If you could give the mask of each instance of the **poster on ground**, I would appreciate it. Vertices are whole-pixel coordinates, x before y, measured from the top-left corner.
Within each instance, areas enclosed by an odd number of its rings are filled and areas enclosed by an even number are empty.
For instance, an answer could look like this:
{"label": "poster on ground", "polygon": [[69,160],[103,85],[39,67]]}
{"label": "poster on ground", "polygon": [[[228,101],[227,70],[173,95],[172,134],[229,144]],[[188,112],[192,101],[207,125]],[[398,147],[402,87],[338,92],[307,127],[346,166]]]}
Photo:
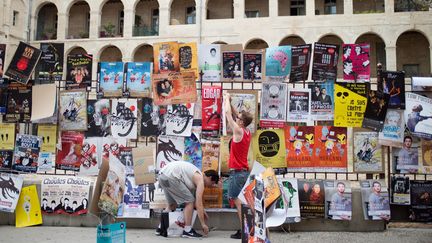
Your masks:
{"label": "poster on ground", "polygon": [[21,175],[17,174],[12,174],[0,173],[0,189],[3,193],[0,193],[0,211],[13,213],[14,212],[18,202],[23,183],[23,178]]}
{"label": "poster on ground", "polygon": [[105,225],[98,225],[97,230],[97,243],[125,243],[126,241],[126,222],[119,222],[117,223]]}
{"label": "poster on ground", "polygon": [[23,187],[19,198],[15,213],[16,221],[15,226],[18,228],[42,224],[42,215],[40,207],[39,199],[37,193],[37,189],[36,185],[30,185],[32,186]]}
{"label": "poster on ground", "polygon": [[146,185],[138,185],[135,183],[135,179],[133,175],[127,175],[125,181],[125,188],[126,188],[120,208],[119,208],[117,217],[124,218],[150,218],[150,206],[149,201],[146,201]]}
{"label": "poster on ground", "polygon": [[362,199],[363,209],[364,216],[365,220],[386,220],[386,221],[390,220],[390,213],[389,196],[388,189],[384,180],[366,180],[364,181],[360,181]]}
{"label": "poster on ground", "polygon": [[352,199],[351,186],[350,181],[326,180],[324,183],[326,199],[325,208],[326,214],[326,218],[336,220],[351,220],[352,216]]}
{"label": "poster on ground", "polygon": [[324,185],[322,180],[310,180],[302,179],[298,181],[299,197],[301,217],[304,218],[324,218],[325,214],[325,194]]}
{"label": "poster on ground", "polygon": [[300,222],[300,214],[299,195],[298,180],[295,178],[282,178],[277,180],[279,181],[279,182],[282,186],[282,191],[283,189],[288,200],[288,205],[284,204],[282,199],[279,199],[276,205],[276,208],[281,208],[288,207],[287,216],[286,222]]}

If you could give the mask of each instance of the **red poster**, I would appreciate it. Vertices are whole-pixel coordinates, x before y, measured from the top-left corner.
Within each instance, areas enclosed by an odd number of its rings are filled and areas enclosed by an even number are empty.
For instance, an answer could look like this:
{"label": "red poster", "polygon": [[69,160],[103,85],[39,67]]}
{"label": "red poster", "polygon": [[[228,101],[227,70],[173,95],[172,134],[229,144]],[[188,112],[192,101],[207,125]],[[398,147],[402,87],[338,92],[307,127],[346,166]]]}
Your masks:
{"label": "red poster", "polygon": [[222,95],[222,90],[220,86],[204,86],[202,89],[202,130],[220,130],[221,115]]}
{"label": "red poster", "polygon": [[347,128],[343,127],[323,126],[315,126],[315,151],[313,155],[314,166],[316,171],[331,172],[347,172]]}
{"label": "red poster", "polygon": [[56,169],[79,171],[81,163],[81,159],[82,155],[81,153],[84,137],[83,133],[77,132],[67,131],[69,132],[62,132],[61,137],[61,150],[58,150],[56,161]]}
{"label": "red poster", "polygon": [[287,170],[290,171],[312,171],[314,166],[312,158],[314,150],[314,126],[285,126],[284,130],[285,132],[285,142],[287,154],[286,158]]}

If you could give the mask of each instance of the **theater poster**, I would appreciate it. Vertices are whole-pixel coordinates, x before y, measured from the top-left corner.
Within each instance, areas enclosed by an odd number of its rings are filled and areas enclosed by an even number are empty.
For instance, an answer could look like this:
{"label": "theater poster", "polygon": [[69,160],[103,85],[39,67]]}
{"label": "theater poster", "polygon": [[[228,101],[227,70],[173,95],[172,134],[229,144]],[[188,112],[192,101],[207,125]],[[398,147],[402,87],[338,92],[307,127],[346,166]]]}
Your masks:
{"label": "theater poster", "polygon": [[315,171],[320,172],[347,172],[348,145],[347,136],[347,128],[343,127],[325,126],[315,126],[315,132],[314,139],[315,137],[314,151],[312,160],[314,161]]}
{"label": "theater poster", "polygon": [[312,80],[317,81],[322,81],[331,80],[336,81],[337,77],[337,65],[339,57],[338,58],[339,52],[339,45],[328,44],[320,43],[315,43],[314,48],[312,72]]}
{"label": "theater poster", "polygon": [[343,77],[344,81],[366,82],[370,82],[370,54],[369,56],[370,48],[370,44],[343,44],[342,46],[343,50],[343,54],[342,58],[343,64]]}
{"label": "theater poster", "polygon": [[[159,113],[161,107],[154,105],[153,100],[154,99],[148,98],[143,98],[141,108],[142,106],[141,117],[141,124],[140,135],[143,136],[156,136],[162,133],[164,126],[163,127],[164,121],[164,114]],[[164,111],[166,111],[166,108],[163,108]]]}
{"label": "theater poster", "polygon": [[311,91],[311,115],[313,120],[318,121],[330,121],[334,119],[334,81],[329,80],[321,83],[314,83],[308,86]]}
{"label": "theater poster", "polygon": [[120,207],[118,211],[117,217],[122,218],[150,218],[150,202],[146,201],[147,195],[146,185],[138,185],[135,183],[135,179],[133,175],[127,175],[125,181],[125,189],[126,189],[124,193],[122,202]]}
{"label": "theater poster", "polygon": [[198,63],[197,46],[196,42],[192,42],[188,43],[185,43],[179,44],[179,62],[180,70],[181,72],[186,71],[191,71],[195,72],[195,77],[197,78],[199,77],[198,70]]}
{"label": "theater poster", "polygon": [[220,141],[202,140],[202,171],[204,172],[208,170],[212,170],[219,171],[219,163],[220,145]]}
{"label": "theater poster", "polygon": [[430,140],[432,137],[432,99],[414,93],[408,92],[406,94],[406,107],[404,115],[406,123],[406,126],[411,134],[418,137]]}
{"label": "theater poster", "polygon": [[137,103],[137,99],[112,99],[111,116],[111,132],[114,138],[136,139],[137,137],[138,110]]}
{"label": "theater poster", "polygon": [[105,137],[111,135],[111,104],[109,99],[99,99],[97,100],[87,100],[87,121],[88,119],[87,130],[85,133],[86,137]]}
{"label": "theater poster", "polygon": [[370,129],[376,131],[381,132],[383,128],[388,106],[389,95],[378,91],[373,90],[369,90],[367,104],[362,125],[362,127]]}
{"label": "theater poster", "polygon": [[25,172],[36,173],[37,171],[38,162],[39,154],[41,146],[41,138],[33,135],[17,134],[14,152],[13,167],[11,167],[15,170]]}
{"label": "theater poster", "polygon": [[289,104],[287,114],[287,122],[308,122],[311,118],[311,93],[309,89],[302,89],[294,88],[292,89],[288,89],[288,96]]}
{"label": "theater poster", "polygon": [[391,109],[405,109],[405,72],[387,71],[383,71],[378,78],[378,90],[390,96],[388,108]]}
{"label": "theater poster", "polygon": [[189,137],[185,137],[185,149],[183,157],[184,160],[189,162],[193,164],[202,171],[203,152],[202,148],[204,144],[204,140],[201,140],[203,144],[202,145],[200,141],[194,133]]}
{"label": "theater poster", "polygon": [[350,181],[329,180],[324,181],[325,193],[325,199],[326,201],[325,206],[326,218],[334,220],[351,220],[352,216],[352,194]]}
{"label": "theater poster", "polygon": [[199,71],[203,73],[202,77],[202,81],[207,82],[220,82],[221,80],[222,65],[221,50],[221,45],[217,44],[199,44],[198,49],[198,53]]}
{"label": "theater poster", "polygon": [[313,180],[299,179],[298,182],[299,197],[300,207],[301,216],[305,218],[324,218],[325,214],[325,193],[324,184],[322,180]]}
{"label": "theater poster", "polygon": [[123,62],[100,62],[98,65],[98,71],[99,75],[98,80],[97,93],[104,97],[121,97],[123,93],[124,79],[124,66]]}
{"label": "theater poster", "polygon": [[287,100],[287,83],[262,83],[261,98],[260,121],[260,127],[265,128],[283,128],[284,124],[286,120]]}
{"label": "theater poster", "polygon": [[194,110],[195,106],[194,103],[189,103],[185,104],[167,105],[167,114],[165,118],[166,126],[165,131],[166,135],[177,136],[187,137],[191,136],[192,132],[192,127]]}
{"label": "theater poster", "polygon": [[368,92],[370,87],[369,83],[344,83],[340,82],[335,84],[335,114],[334,125],[340,127],[361,127],[362,125],[365,110],[366,110]]}
{"label": "theater poster", "polygon": [[126,96],[133,97],[151,97],[151,78],[153,66],[153,63],[149,62],[127,62],[126,65],[126,77],[125,88],[124,92]]}
{"label": "theater poster", "polygon": [[81,163],[82,153],[82,149],[84,137],[83,133],[71,131],[61,132],[61,147],[57,153],[56,162],[56,169],[65,170],[79,171]]}
{"label": "theater poster", "polygon": [[284,82],[289,80],[291,69],[291,46],[279,46],[273,47],[266,48],[266,77],[268,81],[280,81]]}
{"label": "theater poster", "polygon": [[309,69],[312,51],[312,45],[310,44],[306,44],[304,45],[293,45],[292,48],[292,63],[290,77],[290,82],[297,82],[304,81],[308,80]]}
{"label": "theater poster", "polygon": [[202,131],[213,131],[216,133],[218,133],[220,129],[221,118],[222,106],[222,86],[203,86],[202,89]]}
{"label": "theater poster", "polygon": [[103,158],[107,160],[112,156],[119,158],[120,150],[120,148],[125,147],[126,147],[127,139],[123,138],[114,138],[110,136],[108,137],[103,137],[102,140],[102,157],[101,162]]}
{"label": "theater poster", "polygon": [[265,51],[264,49],[258,50],[249,50],[245,49],[244,51],[243,49],[243,80],[252,82],[257,81],[259,82],[265,80]]}
{"label": "theater poster", "polygon": [[165,167],[169,163],[174,161],[178,161],[183,159],[184,151],[185,150],[184,137],[174,136],[168,136],[162,135],[158,137],[157,145],[156,160],[156,170],[158,171]]}
{"label": "theater poster", "polygon": [[167,73],[172,72],[176,72],[180,71],[179,64],[179,44],[176,42],[163,42],[159,43],[155,43],[153,46],[154,54],[154,68],[153,72],[156,74]]}
{"label": "theater poster", "polygon": [[255,160],[260,163],[265,167],[280,168],[286,168],[285,157],[286,152],[285,147],[285,138],[283,129],[270,129],[268,130],[259,130],[253,135],[252,140],[252,146]]}
{"label": "theater poster", "polygon": [[50,82],[59,81],[63,79],[64,47],[64,43],[41,43],[40,45],[41,51],[41,55],[39,63],[38,61],[37,71],[34,78],[40,82]]}
{"label": "theater poster", "polygon": [[31,81],[25,85],[17,82],[12,82],[8,85],[7,90],[7,110],[6,115],[3,121],[12,123],[21,122],[28,122],[31,120],[32,100],[32,83]]}
{"label": "theater poster", "polygon": [[15,211],[20,194],[22,188],[23,182],[23,178],[22,176],[18,174],[14,174],[0,173],[0,189],[5,193],[0,193],[0,211],[12,213]]}
{"label": "theater poster", "polygon": [[393,176],[395,175],[391,176],[391,185],[390,190],[391,204],[402,205],[411,205],[410,200],[410,178],[407,176]]}
{"label": "theater poster", "polygon": [[0,170],[4,170],[3,171],[7,170],[11,170],[13,161],[13,151],[7,150],[0,150]]}
{"label": "theater poster", "polygon": [[236,44],[234,45],[222,45],[221,47],[222,63],[223,67],[222,74],[222,81],[241,81],[243,80],[242,61],[242,51],[243,49],[241,44]]}
{"label": "theater poster", "polygon": [[383,158],[382,147],[378,142],[378,132],[360,131],[354,131],[353,136],[353,171],[356,172],[366,173],[364,172],[373,173],[378,173],[384,170]]}
{"label": "theater poster", "polygon": [[65,131],[83,131],[87,130],[87,110],[86,112],[87,104],[87,94],[85,90],[80,89],[76,90],[62,91],[60,92],[59,103],[60,108],[59,115],[60,117],[59,122],[60,126],[60,130]]}
{"label": "theater poster", "polygon": [[4,75],[7,76],[11,79],[23,84],[27,84],[40,58],[41,54],[40,50],[32,46],[20,41],[15,53]]}
{"label": "theater poster", "polygon": [[92,68],[93,56],[90,54],[78,54],[74,55],[67,55],[67,65],[66,84],[67,88],[71,89],[78,88],[86,88],[91,87],[92,77]]}
{"label": "theater poster", "polygon": [[57,137],[57,126],[54,124],[38,124],[38,131],[37,133],[39,137],[41,137],[42,140],[41,151],[44,152],[56,153]]}
{"label": "theater poster", "polygon": [[411,190],[411,217],[413,221],[424,222],[432,222],[432,181],[419,181],[415,180],[410,182]]}
{"label": "theater poster", "polygon": [[363,211],[365,220],[383,220],[387,221],[390,220],[390,213],[389,194],[388,190],[387,185],[384,180],[367,180],[363,181],[360,181],[361,193],[362,197]]}
{"label": "theater poster", "polygon": [[313,126],[286,126],[284,129],[286,152],[286,166],[288,172],[295,172],[306,171],[310,172],[314,171],[314,164],[312,159],[314,150],[315,142],[314,134],[315,132]]}
{"label": "theater poster", "polygon": [[156,105],[180,104],[189,103],[193,103],[197,101],[197,94],[195,76],[194,72],[172,72],[170,73],[154,74],[152,77],[152,82],[153,100]]}
{"label": "theater poster", "polygon": [[16,222],[15,226],[18,228],[42,224],[42,217],[40,205],[36,185],[27,186],[22,188],[21,192],[16,208],[15,214]]}
{"label": "theater poster", "polygon": [[[253,133],[256,131],[258,116],[258,90],[252,90],[248,91],[244,90],[229,90],[231,97],[231,104],[234,109],[239,113],[243,111],[249,112],[253,116],[253,120],[247,128]],[[223,135],[232,134],[232,129],[228,126],[224,110],[223,113]]]}
{"label": "theater poster", "polygon": [[88,137],[83,140],[83,144],[81,152],[81,162],[80,166],[79,175],[86,176],[98,176],[99,168],[102,162],[101,160],[102,148],[102,138],[98,137]]}
{"label": "theater poster", "polygon": [[0,144],[0,150],[13,150],[15,145],[15,123],[0,123],[0,139],[1,137]]}
{"label": "theater poster", "polygon": [[379,138],[378,142],[382,145],[396,147],[402,147],[405,127],[404,111],[402,110],[391,109],[387,111],[382,131],[379,134]]}

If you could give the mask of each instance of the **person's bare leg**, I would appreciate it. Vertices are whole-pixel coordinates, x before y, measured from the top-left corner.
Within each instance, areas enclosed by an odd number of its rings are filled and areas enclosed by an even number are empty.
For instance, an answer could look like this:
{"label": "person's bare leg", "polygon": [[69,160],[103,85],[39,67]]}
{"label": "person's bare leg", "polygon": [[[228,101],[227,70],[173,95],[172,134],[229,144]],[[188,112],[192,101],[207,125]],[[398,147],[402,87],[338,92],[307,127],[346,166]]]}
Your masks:
{"label": "person's bare leg", "polygon": [[185,203],[185,207],[183,211],[184,212],[185,226],[193,226],[191,225],[192,221],[192,216],[194,208],[194,202],[189,202],[191,203]]}
{"label": "person's bare leg", "polygon": [[241,228],[242,217],[241,214],[241,206],[242,204],[240,199],[239,198],[235,198],[234,201],[235,205],[237,209],[237,212],[239,220],[239,225],[240,227],[238,228]]}

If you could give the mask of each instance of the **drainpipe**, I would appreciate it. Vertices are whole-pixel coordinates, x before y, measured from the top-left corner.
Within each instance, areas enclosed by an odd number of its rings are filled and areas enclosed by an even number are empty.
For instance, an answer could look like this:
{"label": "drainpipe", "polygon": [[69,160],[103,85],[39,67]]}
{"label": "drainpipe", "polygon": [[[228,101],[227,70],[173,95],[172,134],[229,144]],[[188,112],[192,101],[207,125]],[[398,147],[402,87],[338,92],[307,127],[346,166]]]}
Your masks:
{"label": "drainpipe", "polygon": [[200,0],[200,4],[199,13],[200,16],[199,21],[199,42],[197,43],[201,44],[202,40],[202,17],[203,19],[202,12],[202,8],[203,8],[202,4],[202,0]]}

